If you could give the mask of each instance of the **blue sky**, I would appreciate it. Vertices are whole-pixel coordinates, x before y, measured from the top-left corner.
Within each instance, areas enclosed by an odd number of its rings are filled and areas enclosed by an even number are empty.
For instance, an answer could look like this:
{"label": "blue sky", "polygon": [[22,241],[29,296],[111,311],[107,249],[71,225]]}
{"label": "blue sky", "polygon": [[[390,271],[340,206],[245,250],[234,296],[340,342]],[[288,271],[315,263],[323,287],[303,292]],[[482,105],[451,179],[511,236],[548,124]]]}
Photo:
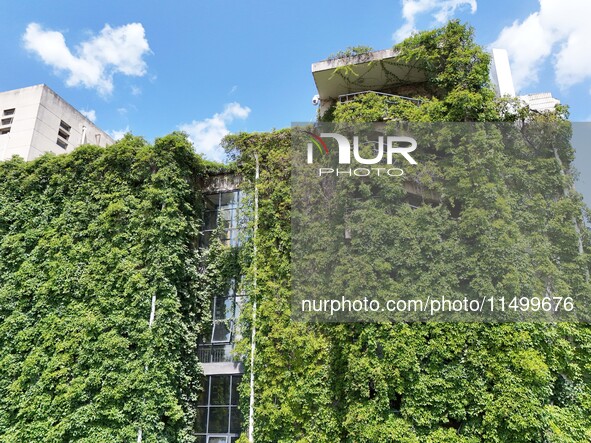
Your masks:
{"label": "blue sky", "polygon": [[[102,129],[118,134],[128,130],[149,140],[178,129],[186,129],[199,148],[211,158],[220,157],[216,144],[221,136],[229,131],[262,131],[289,126],[292,121],[313,121],[317,110],[311,103],[315,89],[309,65],[349,46],[366,45],[379,49],[391,47],[395,41],[415,29],[422,30],[437,26],[449,18],[459,18],[475,26],[477,41],[483,45],[502,45],[508,48],[518,92],[549,92],[571,107],[571,120],[591,121],[591,51],[587,50],[591,29],[585,21],[591,14],[591,2],[587,0],[381,0],[363,4],[356,1],[283,1],[177,0],[165,4],[160,1],[103,1],[99,3],[82,0],[54,2],[30,0],[22,2],[7,2],[0,17],[2,65],[0,72],[0,90],[9,90],[44,82],[77,108],[86,111]],[[587,174],[584,165],[591,163],[591,157],[582,152],[577,163],[584,181]]]}

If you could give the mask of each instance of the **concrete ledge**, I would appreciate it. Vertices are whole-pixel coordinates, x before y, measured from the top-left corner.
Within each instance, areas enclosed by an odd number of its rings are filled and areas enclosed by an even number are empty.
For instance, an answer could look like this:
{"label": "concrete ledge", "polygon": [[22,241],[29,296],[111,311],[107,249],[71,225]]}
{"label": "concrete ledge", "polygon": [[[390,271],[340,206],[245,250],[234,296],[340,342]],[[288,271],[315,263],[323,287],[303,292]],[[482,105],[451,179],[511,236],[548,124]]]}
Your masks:
{"label": "concrete ledge", "polygon": [[244,373],[244,365],[240,362],[223,362],[219,363],[202,363],[203,371],[204,375],[217,375],[226,374],[231,375],[236,374],[240,374]]}

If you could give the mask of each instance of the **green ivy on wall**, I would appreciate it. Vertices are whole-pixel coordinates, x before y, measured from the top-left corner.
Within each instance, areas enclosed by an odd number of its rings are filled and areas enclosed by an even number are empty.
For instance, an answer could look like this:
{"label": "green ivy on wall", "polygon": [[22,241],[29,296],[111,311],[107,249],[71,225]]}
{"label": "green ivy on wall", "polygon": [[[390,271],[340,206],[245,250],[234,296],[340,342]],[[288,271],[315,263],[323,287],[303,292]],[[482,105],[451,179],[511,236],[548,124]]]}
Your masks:
{"label": "green ivy on wall", "polygon": [[[236,162],[226,167],[201,160],[184,135],[175,132],[151,144],[130,135],[107,149],[86,145],[63,157],[47,155],[29,164],[17,159],[0,164],[0,442],[130,442],[141,427],[145,442],[190,442],[201,377],[196,340],[211,320],[210,298],[224,294],[229,279],[242,274],[251,302],[257,300],[255,367],[249,365],[252,302],[245,307],[242,320],[244,337],[237,350],[255,376],[255,439],[256,443],[413,442],[588,442],[591,438],[591,331],[587,325],[566,323],[544,324],[417,323],[325,324],[294,322],[291,318],[291,130],[231,135],[224,142]],[[496,99],[488,84],[488,55],[474,42],[471,29],[454,21],[443,28],[416,35],[397,46],[400,60],[426,73],[421,104],[371,94],[336,106],[326,118],[337,123],[364,121],[461,122],[507,121],[522,125],[528,141],[509,153],[500,143],[461,146],[452,152],[426,151],[421,161],[420,185],[441,195],[441,204],[412,211],[400,199],[399,224],[425,227],[427,236],[450,232],[467,282],[487,288],[517,284],[526,276],[512,248],[530,242],[537,275],[556,285],[553,290],[589,295],[589,233],[584,227],[582,199],[572,188],[570,133],[566,107],[552,114],[537,115],[507,99]],[[215,240],[208,252],[198,251],[203,177],[224,172],[240,172],[251,211],[255,184],[259,195],[258,234],[245,236],[241,250],[226,248]],[[437,267],[425,270],[424,260],[409,260],[407,270],[436,279]],[[240,386],[242,416],[248,417],[248,382]],[[414,258],[426,252],[418,235],[404,239],[412,243]],[[260,178],[255,181],[255,157],[261,165]],[[156,305],[153,326],[149,326],[153,299]],[[543,139],[549,137],[558,141],[552,149]],[[543,132],[551,122],[554,133]]]}
{"label": "green ivy on wall", "polygon": [[[257,332],[255,365],[246,369],[255,373],[255,441],[263,443],[344,442],[585,442],[591,440],[591,330],[586,324],[558,323],[510,323],[506,324],[450,323],[323,324],[294,322],[290,319],[290,256],[291,250],[290,129],[267,133],[231,135],[225,141],[246,179],[245,190],[253,193],[255,155],[262,167],[257,185],[260,200],[257,245],[256,267],[246,268],[247,279],[257,278]],[[561,284],[551,290],[586,296],[591,292],[585,275],[589,267],[589,233],[584,227],[584,208],[580,196],[572,190],[570,132],[566,108],[559,107],[555,113],[538,115],[507,99],[496,99],[488,84],[489,56],[473,40],[472,29],[452,21],[446,27],[414,36],[397,46],[401,59],[428,73],[422,105],[371,94],[354,101],[337,104],[327,119],[339,123],[366,121],[463,122],[509,121],[523,125],[527,141],[514,151],[503,150],[502,139],[459,146],[454,152],[425,152],[421,185],[442,195],[439,207],[426,205],[417,211],[399,209],[400,226],[421,226],[422,234],[407,239],[418,258],[423,253],[420,236],[439,236],[441,226],[453,234],[462,261],[457,264],[474,289],[505,290],[530,276],[514,259],[514,249],[525,242],[532,245],[536,278]],[[410,255],[404,269],[437,277],[437,266],[430,267]],[[554,150],[541,141],[548,136],[558,141]],[[250,348],[250,335],[244,334],[243,351]],[[243,407],[247,406],[247,388],[243,386]],[[548,127],[555,128],[552,135],[541,131]],[[431,216],[442,222],[428,223]],[[452,216],[452,207],[461,212]],[[578,250],[579,237],[584,252]]]}
{"label": "green ivy on wall", "polygon": [[[169,442],[192,441],[189,432],[200,387],[200,368],[196,356],[197,339],[209,306],[207,291],[202,291],[197,246],[201,212],[199,180],[208,166],[198,157],[184,135],[177,133],[157,139],[153,147],[140,138],[128,136],[107,149],[86,145],[65,156],[46,155],[28,164],[17,158],[0,164],[0,442],[134,442],[141,427],[145,442]],[[156,297],[153,327],[149,328],[152,298]]]}

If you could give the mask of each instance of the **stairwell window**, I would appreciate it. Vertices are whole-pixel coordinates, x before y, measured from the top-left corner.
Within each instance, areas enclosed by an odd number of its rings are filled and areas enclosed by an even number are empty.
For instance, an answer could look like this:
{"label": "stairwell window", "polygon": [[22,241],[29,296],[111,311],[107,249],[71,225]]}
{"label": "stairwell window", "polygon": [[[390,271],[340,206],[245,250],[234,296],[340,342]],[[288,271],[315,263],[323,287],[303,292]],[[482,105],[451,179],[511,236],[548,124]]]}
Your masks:
{"label": "stairwell window", "polygon": [[226,294],[214,296],[211,300],[212,318],[212,322],[201,337],[198,347],[198,357],[200,361],[204,363],[219,362],[227,362],[234,361],[235,357],[232,354],[235,342],[240,338],[240,333],[237,322],[240,315],[241,308],[245,302],[246,296],[242,289],[238,291],[237,283],[235,279],[231,279]]}
{"label": "stairwell window", "polygon": [[69,133],[72,127],[63,121],[60,122],[60,127],[64,130]]}
{"label": "stairwell window", "polygon": [[0,131],[0,135],[4,135],[10,133],[11,129],[11,126],[13,122],[13,117],[15,112],[15,108],[11,108],[9,109],[5,109],[2,114],[2,118],[0,121]]}
{"label": "stairwell window", "polygon": [[71,126],[64,122],[65,121],[60,121],[60,127],[58,128],[57,145],[64,149],[67,149],[68,145],[68,141],[70,136]]}
{"label": "stairwell window", "polygon": [[238,391],[237,387],[241,380],[242,375],[211,375],[204,378],[204,388],[200,398],[194,430],[198,437],[197,441],[201,443],[232,443],[236,441],[241,431],[240,426],[242,419],[238,406]]}
{"label": "stairwell window", "polygon": [[210,245],[212,233],[217,229],[222,243],[227,246],[239,246],[240,216],[240,212],[241,198],[240,191],[232,191],[228,192],[221,192],[204,195],[205,202],[204,221],[202,233],[201,247],[206,247]]}

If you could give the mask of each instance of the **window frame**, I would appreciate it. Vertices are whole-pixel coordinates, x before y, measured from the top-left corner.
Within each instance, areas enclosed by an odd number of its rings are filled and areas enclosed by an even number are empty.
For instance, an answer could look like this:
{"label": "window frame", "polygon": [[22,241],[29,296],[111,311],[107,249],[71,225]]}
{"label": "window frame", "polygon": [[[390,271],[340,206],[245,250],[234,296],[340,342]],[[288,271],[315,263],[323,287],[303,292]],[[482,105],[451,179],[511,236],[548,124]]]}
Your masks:
{"label": "window frame", "polygon": [[[242,206],[242,192],[238,189],[207,193],[203,195],[204,201],[203,222],[200,245],[205,248],[210,246],[210,238],[213,232],[219,229],[225,234],[220,236],[221,242],[226,246],[235,247],[240,246],[240,232],[242,228],[240,219]],[[223,202],[224,197],[231,194],[235,194],[228,204]],[[226,226],[221,226],[222,219],[226,224]],[[212,197],[216,197],[214,202]],[[213,223],[211,217],[213,214]],[[220,216],[224,216],[223,220]]]}
{"label": "window frame", "polygon": [[[203,377],[205,378],[203,386],[207,393],[204,405],[200,400],[197,406],[197,410],[206,410],[205,423],[205,432],[195,432],[195,436],[205,436],[208,443],[210,437],[217,437],[219,438],[226,437],[227,443],[240,435],[241,429],[234,429],[235,432],[232,432],[232,417],[234,413],[240,413],[238,407],[238,398],[233,398],[235,393],[237,397],[239,392],[235,388],[242,380],[243,374],[212,374]],[[227,404],[212,404],[211,402],[213,377],[218,377],[229,378],[228,385],[228,395]],[[219,410],[225,410],[227,420],[226,432],[209,432],[210,428],[211,408]]]}

